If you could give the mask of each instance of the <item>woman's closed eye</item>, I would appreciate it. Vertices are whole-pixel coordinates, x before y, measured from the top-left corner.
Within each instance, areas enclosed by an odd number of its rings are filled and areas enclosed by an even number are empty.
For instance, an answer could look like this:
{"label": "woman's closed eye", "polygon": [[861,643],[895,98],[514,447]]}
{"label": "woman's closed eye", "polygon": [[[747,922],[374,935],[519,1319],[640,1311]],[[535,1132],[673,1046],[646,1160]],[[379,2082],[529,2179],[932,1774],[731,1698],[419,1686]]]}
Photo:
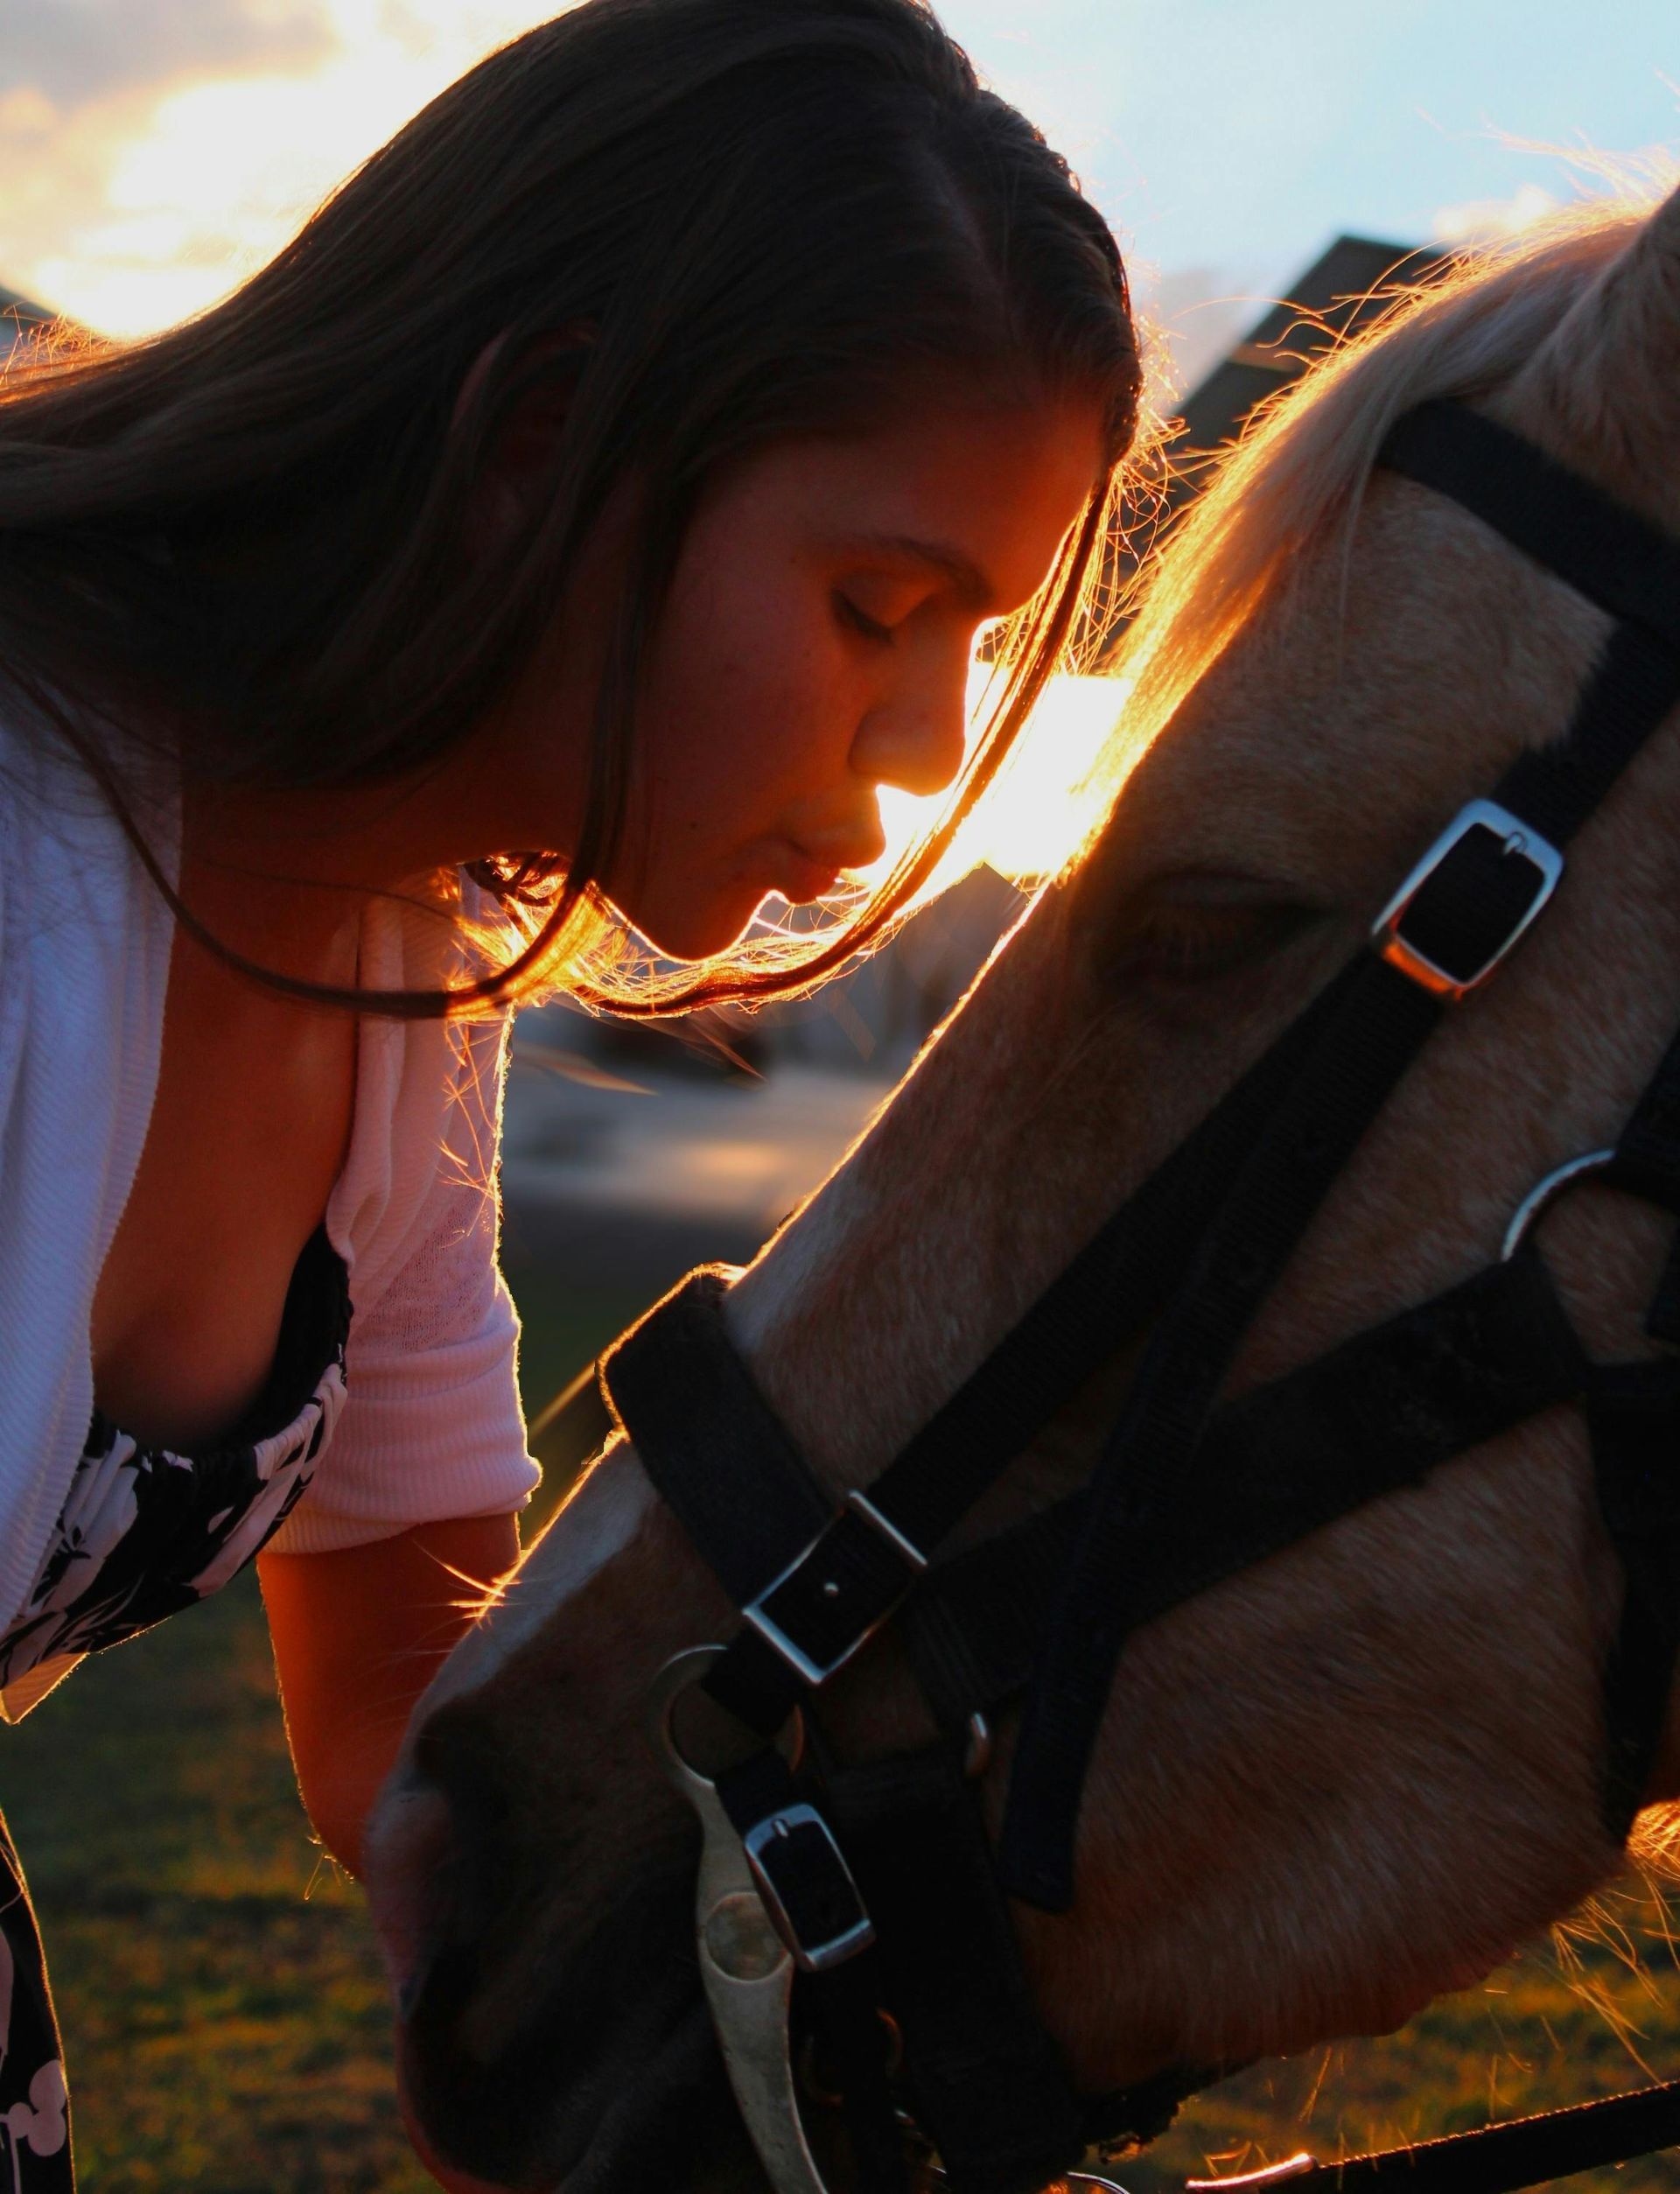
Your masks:
{"label": "woman's closed eye", "polygon": [[837,620],[850,630],[870,640],[881,643],[890,643],[893,636],[892,628],[868,613],[850,596],[841,590],[836,590],[831,599]]}
{"label": "woman's closed eye", "polygon": [[1282,886],[1255,878],[1208,872],[1180,872],[1140,887],[1118,905],[1095,943],[1094,955],[1099,974],[1109,984],[1151,983],[1174,989],[1210,982],[1260,965],[1325,917],[1326,908],[1286,894]]}

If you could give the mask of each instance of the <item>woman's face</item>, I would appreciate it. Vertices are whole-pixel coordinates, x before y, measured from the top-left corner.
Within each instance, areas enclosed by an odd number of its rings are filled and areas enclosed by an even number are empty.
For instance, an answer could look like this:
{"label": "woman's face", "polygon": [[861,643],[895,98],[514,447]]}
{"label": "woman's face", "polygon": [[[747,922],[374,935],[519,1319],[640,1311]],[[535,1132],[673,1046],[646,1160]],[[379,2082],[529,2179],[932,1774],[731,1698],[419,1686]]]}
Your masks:
{"label": "woman's face", "polygon": [[[1100,473],[1102,438],[1094,407],[945,408],[852,438],[778,444],[731,473],[701,505],[689,529],[646,671],[624,848],[602,882],[610,898],[658,949],[676,959],[698,959],[730,945],[769,894],[807,901],[827,891],[840,871],[869,865],[884,846],[876,795],[883,784],[928,795],[951,782],[963,758],[968,676],[977,627],[1025,603],[1038,589]],[[584,768],[579,667],[599,655],[613,561],[609,554],[590,572],[499,727],[503,751],[528,792],[552,786],[553,813],[580,796]],[[553,831],[514,842],[556,844]]]}

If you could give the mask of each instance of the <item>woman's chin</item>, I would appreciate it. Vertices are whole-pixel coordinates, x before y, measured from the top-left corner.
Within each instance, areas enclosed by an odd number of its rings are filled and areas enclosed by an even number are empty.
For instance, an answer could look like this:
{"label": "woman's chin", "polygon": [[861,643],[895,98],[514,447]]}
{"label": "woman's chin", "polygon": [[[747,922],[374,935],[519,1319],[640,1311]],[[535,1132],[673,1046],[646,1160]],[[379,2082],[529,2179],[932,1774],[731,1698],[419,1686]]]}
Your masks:
{"label": "woman's chin", "polygon": [[742,939],[767,901],[785,894],[760,888],[722,897],[706,907],[625,911],[640,935],[664,957],[682,963],[700,963],[726,952]]}

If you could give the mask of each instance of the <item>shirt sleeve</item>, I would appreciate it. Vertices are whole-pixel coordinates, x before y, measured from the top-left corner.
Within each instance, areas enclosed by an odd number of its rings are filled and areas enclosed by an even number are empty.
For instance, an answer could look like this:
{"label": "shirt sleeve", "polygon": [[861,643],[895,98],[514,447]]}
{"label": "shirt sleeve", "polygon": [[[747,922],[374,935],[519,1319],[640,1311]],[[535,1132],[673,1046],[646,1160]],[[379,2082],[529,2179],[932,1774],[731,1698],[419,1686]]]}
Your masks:
{"label": "shirt sleeve", "polygon": [[502,1024],[456,1025],[460,1064],[432,1150],[432,1169],[388,1279],[366,1305],[358,1300],[358,1265],[351,1266],[352,1320],[346,1351],[347,1399],[307,1493],[270,1545],[281,1553],[322,1553],[371,1542],[432,1521],[508,1514],[527,1505],[542,1474],[528,1454],[516,1378],[519,1320],[498,1264],[499,1202],[497,1155],[508,1027]]}

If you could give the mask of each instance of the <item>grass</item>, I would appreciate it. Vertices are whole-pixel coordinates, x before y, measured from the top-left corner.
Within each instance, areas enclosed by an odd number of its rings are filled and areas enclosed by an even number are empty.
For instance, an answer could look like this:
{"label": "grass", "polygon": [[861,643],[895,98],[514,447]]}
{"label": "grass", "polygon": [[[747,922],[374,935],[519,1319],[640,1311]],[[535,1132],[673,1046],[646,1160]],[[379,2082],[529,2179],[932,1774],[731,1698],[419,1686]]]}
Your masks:
{"label": "grass", "polygon": [[[0,1791],[39,1910],[66,2042],[81,2183],[89,2194],[423,2194],[432,2183],[410,2156],[393,2103],[386,1994],[360,1895],[318,1852],[296,1797],[278,1715],[261,1602],[248,1576],[208,1603],[82,1668],[21,1728],[0,1732]],[[1541,1945],[1474,1992],[1443,2001],[1398,2036],[1262,2067],[1210,2092],[1147,2158],[1116,2168],[1132,2194],[1164,2194],[1190,2171],[1256,2166],[1306,2145],[1322,2155],[1468,2127],[1635,2084],[1677,2070],[1676,1976],[1661,1901],[1630,1877],[1577,1931],[1572,1975]],[[525,1283],[527,1399],[539,1406],[641,1304]],[[1660,2158],[1571,2180],[1581,2194],[1649,2194],[1680,2189],[1680,2162]],[[559,1477],[570,1459],[563,1434],[545,1458]]]}
{"label": "grass", "polygon": [[[1299,2059],[1269,2063],[1208,2092],[1144,2158],[1116,2168],[1132,2194],[1166,2194],[1186,2176],[1255,2169],[1306,2148],[1322,2161],[1466,2129],[1615,2092],[1680,2072],[1679,1983],[1662,1896],[1630,1872],[1572,1923],[1561,1948],[1542,1939],[1474,1990],[1441,1999],[1397,2035],[1317,2050]],[[1658,2156],[1577,2176],[1562,2183],[1586,2194],[1670,2194],[1680,2186],[1680,2158]]]}

